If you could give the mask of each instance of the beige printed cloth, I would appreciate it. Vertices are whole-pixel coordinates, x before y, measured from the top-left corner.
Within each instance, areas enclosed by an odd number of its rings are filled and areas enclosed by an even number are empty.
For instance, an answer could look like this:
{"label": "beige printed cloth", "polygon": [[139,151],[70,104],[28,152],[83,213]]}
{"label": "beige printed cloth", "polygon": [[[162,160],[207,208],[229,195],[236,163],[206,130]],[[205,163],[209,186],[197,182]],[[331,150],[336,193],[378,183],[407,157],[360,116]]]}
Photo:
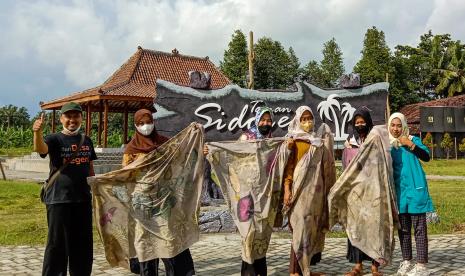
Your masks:
{"label": "beige printed cloth", "polygon": [[113,266],[128,267],[128,258],[137,257],[141,261],[147,261],[156,258],[168,258],[176,256],[196,242],[199,238],[198,215],[204,168],[204,157],[202,152],[204,141],[204,134],[202,126],[193,123],[168,141],[155,150],[120,170],[110,172],[100,176],[88,178],[88,182],[92,186],[94,212],[96,225],[104,246],[107,260]]}
{"label": "beige printed cloth", "polygon": [[393,188],[392,164],[388,134],[385,126],[377,126],[371,130],[366,140],[362,145],[358,153],[352,160],[331,190],[328,198],[330,211],[330,225],[340,222],[344,227],[352,245],[360,249],[367,255],[381,263],[391,263],[394,247],[394,233],[397,223],[397,212],[395,202],[395,194]]}
{"label": "beige printed cloth", "polygon": [[212,178],[220,186],[231,211],[232,216],[242,238],[242,259],[251,264],[257,259],[265,257],[271,236],[279,202],[284,169],[288,155],[287,145],[281,137],[272,139],[226,142],[216,142],[208,143],[209,151],[208,159],[212,168]]}
{"label": "beige printed cloth", "polygon": [[320,138],[322,142],[312,144],[307,152],[299,161],[296,166],[294,171],[290,209],[286,210],[292,229],[292,245],[303,274],[304,275],[310,275],[310,265],[312,256],[318,253],[323,252],[325,240],[325,234],[329,229],[327,197],[331,188],[335,182],[335,166],[333,152],[333,136],[328,126],[324,123],[319,129],[316,136]]}

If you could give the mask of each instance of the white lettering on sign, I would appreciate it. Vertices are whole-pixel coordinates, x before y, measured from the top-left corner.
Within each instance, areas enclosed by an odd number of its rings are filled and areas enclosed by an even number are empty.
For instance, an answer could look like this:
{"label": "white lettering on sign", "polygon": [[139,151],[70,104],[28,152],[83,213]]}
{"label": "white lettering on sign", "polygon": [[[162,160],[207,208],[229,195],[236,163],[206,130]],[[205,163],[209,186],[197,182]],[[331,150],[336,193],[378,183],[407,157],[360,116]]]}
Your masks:
{"label": "white lettering on sign", "polygon": [[[203,113],[205,110],[212,109],[216,110],[223,118],[226,115],[224,110],[219,104],[215,103],[207,103],[200,106],[195,110],[194,115],[206,121],[203,125],[205,129],[212,127],[219,131],[224,129],[226,127],[230,131],[237,129],[241,129],[245,127],[250,128],[255,119],[254,117],[250,118],[244,118],[249,111],[249,104],[244,105],[238,117],[233,117],[228,124],[224,123],[222,118],[214,120],[211,116]],[[282,116],[277,123],[278,127],[283,128],[287,127],[290,122],[289,116]],[[263,103],[263,101],[253,101],[251,109],[255,111],[259,103]],[[291,108],[284,108],[278,107],[281,112],[291,112]],[[273,122],[273,127],[276,123],[277,122]]]}
{"label": "white lettering on sign", "polygon": [[[200,106],[195,110],[194,115],[206,121],[204,124],[204,128],[215,127],[218,132],[226,128],[231,132],[237,129],[249,128],[254,121],[255,117],[246,118],[247,113],[254,114],[260,106],[266,104],[261,100],[255,100],[244,106],[238,116],[231,119],[229,123],[223,122],[223,117],[228,117],[222,107],[216,103],[207,103]],[[320,117],[323,121],[327,120],[333,122],[335,126],[335,141],[344,141],[348,136],[346,129],[348,124],[352,118],[355,110],[349,103],[345,102],[341,103],[337,100],[338,96],[334,94],[330,94],[326,100],[319,103],[317,109]],[[277,123],[278,128],[285,128],[289,125],[291,118],[285,115],[284,114],[290,114],[293,109],[286,107],[275,107],[273,110],[274,114],[283,114],[283,116],[278,120],[272,123],[274,127]],[[210,109],[216,110],[220,118],[215,120],[210,116],[204,113]]]}

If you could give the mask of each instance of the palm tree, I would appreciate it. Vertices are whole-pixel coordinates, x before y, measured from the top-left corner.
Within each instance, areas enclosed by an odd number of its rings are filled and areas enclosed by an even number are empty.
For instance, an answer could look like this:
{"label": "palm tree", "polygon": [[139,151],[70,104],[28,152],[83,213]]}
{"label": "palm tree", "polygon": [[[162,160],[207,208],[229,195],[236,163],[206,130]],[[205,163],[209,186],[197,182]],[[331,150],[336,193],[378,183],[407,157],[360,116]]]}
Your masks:
{"label": "palm tree", "polygon": [[463,93],[465,90],[465,54],[464,45],[460,45],[460,41],[455,41],[457,42],[451,44],[443,54],[440,59],[437,71],[440,77],[439,85],[436,87],[436,91],[442,95],[451,97],[457,94]]}
{"label": "palm tree", "polygon": [[352,107],[349,103],[343,103],[342,106],[341,114],[343,117],[342,123],[341,126],[341,137],[345,139],[349,136],[347,135],[349,134],[345,133],[345,124],[351,120],[356,109]]}
{"label": "palm tree", "polygon": [[338,101],[336,100],[337,96],[336,94],[333,94],[329,95],[326,101],[322,101],[317,107],[317,109],[320,114],[320,118],[324,120],[323,116],[331,121],[333,121],[332,117],[334,118],[334,122],[336,131],[336,137],[340,137],[340,130],[338,118],[335,111],[334,107],[337,107],[338,110],[340,110],[340,105]]}

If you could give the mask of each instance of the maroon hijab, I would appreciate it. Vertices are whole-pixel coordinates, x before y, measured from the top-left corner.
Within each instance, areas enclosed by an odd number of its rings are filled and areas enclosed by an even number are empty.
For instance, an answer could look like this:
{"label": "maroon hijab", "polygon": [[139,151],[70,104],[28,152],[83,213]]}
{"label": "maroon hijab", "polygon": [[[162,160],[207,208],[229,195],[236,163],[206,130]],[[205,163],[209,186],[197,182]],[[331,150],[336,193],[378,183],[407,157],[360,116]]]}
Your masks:
{"label": "maroon hijab", "polygon": [[[124,153],[129,154],[148,153],[152,151],[168,140],[169,138],[158,134],[155,127],[152,132],[149,136],[145,136],[136,130],[135,135],[127,145]],[[134,118],[135,123],[142,119],[143,116],[147,115],[152,118],[152,114],[149,110],[145,109],[140,109],[135,113]]]}

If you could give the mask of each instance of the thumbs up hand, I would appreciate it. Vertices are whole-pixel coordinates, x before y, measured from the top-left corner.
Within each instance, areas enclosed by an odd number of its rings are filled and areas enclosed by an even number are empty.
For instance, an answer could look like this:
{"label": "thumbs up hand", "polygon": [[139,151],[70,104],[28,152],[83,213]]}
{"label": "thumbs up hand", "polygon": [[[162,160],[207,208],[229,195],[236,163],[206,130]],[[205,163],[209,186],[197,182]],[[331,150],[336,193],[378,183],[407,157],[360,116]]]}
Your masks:
{"label": "thumbs up hand", "polygon": [[36,132],[40,132],[42,131],[45,120],[44,113],[42,113],[40,118],[35,121],[33,125],[33,131]]}

